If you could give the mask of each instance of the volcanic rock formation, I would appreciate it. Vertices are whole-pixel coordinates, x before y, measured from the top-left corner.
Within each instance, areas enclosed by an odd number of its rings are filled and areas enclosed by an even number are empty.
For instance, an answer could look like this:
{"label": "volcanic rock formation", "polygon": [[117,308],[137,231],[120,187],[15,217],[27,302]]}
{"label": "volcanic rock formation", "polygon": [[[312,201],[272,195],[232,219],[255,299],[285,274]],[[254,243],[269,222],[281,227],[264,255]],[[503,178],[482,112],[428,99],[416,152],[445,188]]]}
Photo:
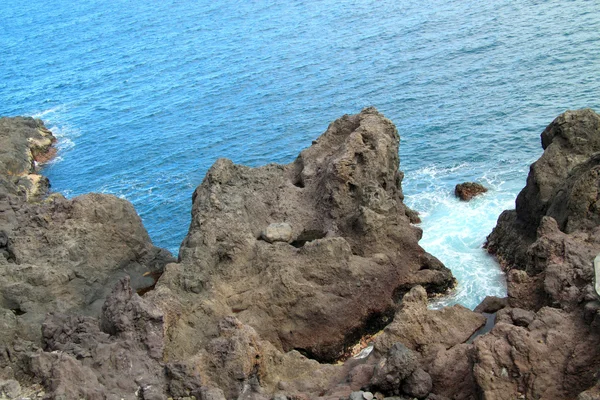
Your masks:
{"label": "volcanic rock formation", "polygon": [[47,180],[37,174],[36,160],[46,160],[53,152],[51,146],[55,139],[39,120],[28,118],[1,118],[0,123],[0,136],[2,143],[0,156],[0,380],[19,378],[27,382],[26,374],[31,365],[24,354],[42,345],[42,324],[48,312],[54,312],[98,316],[107,294],[122,277],[130,275],[134,288],[143,288],[154,284],[152,280],[142,275],[147,272],[163,270],[165,264],[174,260],[167,251],[153,246],[148,235],[132,205],[126,201],[109,195],[90,194],[68,200],[58,193],[45,198],[48,188]]}
{"label": "volcanic rock formation", "polygon": [[[252,169],[218,159],[194,194],[191,226],[176,263],[167,252],[152,245],[131,204],[112,196],[88,195],[69,200],[56,194],[43,199],[40,189],[32,191],[30,175],[35,172],[30,137],[46,132],[38,120],[1,119],[0,126],[13,143],[0,159],[0,397],[119,399],[332,399],[414,398],[431,400],[548,398],[589,400],[599,398],[600,338],[600,307],[592,288],[592,258],[600,251],[598,150],[600,118],[590,110],[568,112],[557,118],[542,135],[545,154],[534,164],[515,211],[504,212],[488,241],[488,249],[497,254],[508,274],[509,299],[486,298],[476,313],[458,305],[437,310],[427,309],[428,294],[444,291],[454,283],[450,273],[439,261],[417,245],[422,231],[411,223],[419,218],[403,204],[398,156],[399,137],[393,124],[372,108],[338,120],[293,163]],[[353,358],[350,347],[361,339],[372,343]],[[162,275],[156,283],[144,274]]]}
{"label": "volcanic rock formation", "polygon": [[[266,398],[263,394],[281,392],[316,395],[342,394],[368,387],[375,363],[392,355],[376,354],[363,361],[350,360],[344,365],[320,364],[304,355],[331,362],[342,356],[362,335],[376,332],[392,320],[403,294],[421,283],[432,293],[441,293],[454,284],[450,271],[417,244],[422,231],[411,223],[418,220],[417,214],[403,205],[398,155],[399,136],[393,124],[372,108],[355,115],[346,116],[331,124],[327,131],[290,166],[270,165],[254,169],[235,165],[226,159],[217,161],[193,196],[192,223],[176,264],[167,251],[154,247],[130,203],[112,196],[92,194],[69,200],[56,193],[46,197],[47,186],[34,186],[35,160],[44,161],[54,139],[39,121],[25,118],[1,119],[2,132],[10,146],[4,147],[1,161],[0,216],[0,307],[0,388],[13,396],[22,388],[42,384],[47,398],[154,398],[195,396],[202,399],[241,398]],[[396,378],[406,392],[428,396],[433,383],[421,368]],[[161,275],[158,283],[144,275]]]}
{"label": "volcanic rock formation", "polygon": [[[207,319],[231,315],[254,328],[261,337],[283,351],[296,350],[319,361],[334,362],[363,335],[380,329],[390,321],[396,309],[395,301],[416,284],[425,286],[431,294],[444,292],[455,283],[450,271],[417,244],[423,232],[410,222],[415,213],[403,204],[398,152],[399,136],[393,124],[371,107],[354,116],[345,116],[331,124],[325,133],[289,165],[268,165],[257,169],[234,164],[221,158],[211,168],[193,196],[192,220],[189,231],[180,248],[179,265],[168,267],[158,286],[170,290],[168,296],[186,300],[192,307],[184,305],[178,323],[169,327],[172,335],[190,336],[189,327],[204,324]],[[215,331],[196,331],[185,348],[167,348],[174,356],[196,351]],[[150,295],[162,301],[161,290]]]}
{"label": "volcanic rock formation", "polygon": [[[593,272],[592,261],[600,249],[600,117],[591,110],[568,111],[558,117],[545,129],[541,136],[544,153],[531,167],[526,186],[517,197],[516,210],[504,211],[499,218],[497,226],[488,238],[487,245],[489,251],[497,255],[507,273],[509,307],[498,312],[496,325],[490,333],[475,340],[477,364],[474,371],[477,382],[486,398],[508,399],[513,397],[566,399],[573,398],[581,391],[593,385],[600,366],[599,304],[593,290]],[[597,398],[588,393],[581,398]]]}

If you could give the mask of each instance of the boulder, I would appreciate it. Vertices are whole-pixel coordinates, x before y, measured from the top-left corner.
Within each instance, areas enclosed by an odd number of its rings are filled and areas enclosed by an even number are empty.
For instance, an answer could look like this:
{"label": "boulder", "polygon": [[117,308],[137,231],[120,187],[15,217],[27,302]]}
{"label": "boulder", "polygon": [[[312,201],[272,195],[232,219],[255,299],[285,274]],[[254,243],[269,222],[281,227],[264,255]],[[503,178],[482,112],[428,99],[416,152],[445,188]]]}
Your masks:
{"label": "boulder", "polygon": [[[397,342],[389,350],[386,357],[382,358],[375,368],[373,377],[370,384],[375,388],[385,393],[398,394],[402,383],[413,374],[418,367],[418,359],[416,354],[401,343]],[[411,389],[418,389],[416,380],[423,377],[416,377],[406,386]]]}
{"label": "boulder", "polygon": [[261,233],[261,237],[265,240],[270,243],[279,242],[290,242],[292,239],[292,227],[287,223],[272,223]]}
{"label": "boulder", "polygon": [[543,308],[536,315],[526,328],[499,321],[489,334],[480,336],[474,340],[475,354],[474,376],[484,398],[502,399],[531,398],[573,399],[582,391],[594,385],[600,362],[598,345],[600,337],[576,315],[552,308]]}
{"label": "boulder", "polygon": [[499,218],[497,225],[486,241],[488,250],[497,256],[506,270],[517,269],[527,272],[508,272],[509,305],[535,311],[547,305],[569,308],[577,307],[582,301],[592,300],[592,283],[593,279],[592,260],[600,251],[600,206],[597,201],[600,190],[600,136],[600,117],[590,109],[575,111],[567,111],[546,128],[542,134],[543,155],[531,167],[526,185],[517,198],[516,209],[503,212]]}
{"label": "boulder", "polygon": [[465,201],[469,201],[474,197],[483,194],[489,190],[479,183],[471,182],[464,182],[466,183],[457,184],[455,188],[455,194],[460,200]]}
{"label": "boulder", "polygon": [[505,297],[501,298],[496,296],[486,296],[484,299],[474,310],[476,312],[492,314],[508,306],[508,299]]}
{"label": "boulder", "polygon": [[404,380],[401,387],[402,391],[410,396],[422,399],[428,396],[432,389],[432,380],[430,375],[421,368],[417,368],[411,375]]}
{"label": "boulder", "polygon": [[[399,137],[394,125],[371,107],[359,114],[340,118],[291,164],[250,168],[222,159],[215,163],[193,195],[192,223],[180,249],[180,263],[165,274],[156,287],[163,286],[166,302],[173,298],[184,299],[183,303],[204,305],[183,309],[177,326],[171,326],[177,337],[189,337],[184,326],[214,325],[222,317],[233,315],[243,323],[252,326],[259,335],[284,352],[295,349],[317,360],[330,362],[338,359],[365,334],[380,330],[396,311],[394,297],[418,284],[425,285],[432,294],[444,292],[455,283],[450,271],[418,245],[422,230],[411,224],[410,211],[403,203],[398,153]],[[171,354],[183,355],[198,351],[206,341],[218,334],[213,328],[180,343],[172,342]]]}

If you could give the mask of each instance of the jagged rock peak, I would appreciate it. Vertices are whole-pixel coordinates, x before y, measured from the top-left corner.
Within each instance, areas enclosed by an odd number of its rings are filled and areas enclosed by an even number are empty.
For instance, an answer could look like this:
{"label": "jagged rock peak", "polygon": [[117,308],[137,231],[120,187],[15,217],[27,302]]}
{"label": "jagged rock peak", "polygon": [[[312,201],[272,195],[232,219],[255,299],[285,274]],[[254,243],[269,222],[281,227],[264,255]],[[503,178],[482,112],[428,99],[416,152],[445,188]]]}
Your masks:
{"label": "jagged rock peak", "polygon": [[425,252],[418,244],[422,230],[410,223],[415,214],[404,205],[401,184],[403,175],[399,168],[399,135],[393,123],[373,108],[368,108],[355,115],[346,115],[330,124],[325,133],[288,165],[270,164],[256,169],[238,165],[221,158],[209,170],[203,182],[194,192],[191,226],[180,250],[183,280],[178,278],[180,290],[198,293],[209,289],[227,305],[223,308],[255,328],[261,335],[283,350],[297,349],[319,360],[333,361],[367,330],[379,328],[393,315],[396,307],[393,300],[420,283],[432,293],[443,292],[454,283],[451,273],[441,262]]}

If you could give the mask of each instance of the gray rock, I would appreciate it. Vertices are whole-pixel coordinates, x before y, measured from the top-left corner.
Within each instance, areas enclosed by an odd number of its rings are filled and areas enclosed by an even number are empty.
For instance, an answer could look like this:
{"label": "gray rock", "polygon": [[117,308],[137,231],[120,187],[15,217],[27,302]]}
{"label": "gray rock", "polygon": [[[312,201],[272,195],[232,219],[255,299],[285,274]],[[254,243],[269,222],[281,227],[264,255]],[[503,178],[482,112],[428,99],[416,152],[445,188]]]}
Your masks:
{"label": "gray rock", "polygon": [[[444,292],[454,284],[450,271],[418,245],[422,231],[411,223],[408,209],[403,202],[398,152],[399,136],[393,124],[372,107],[356,115],[345,116],[332,123],[324,134],[287,166],[271,164],[257,168],[242,167],[224,159],[217,160],[193,195],[192,223],[180,249],[180,266],[161,280],[170,292],[169,303],[173,297],[186,299],[185,304],[206,304],[201,310],[197,306],[184,307],[173,335],[197,343],[188,345],[198,349],[215,333],[214,329],[200,330],[190,339],[185,326],[214,326],[220,318],[233,312],[242,323],[249,325],[279,350],[288,351],[296,349],[316,360],[332,362],[340,358],[350,344],[347,337],[360,337],[372,324],[383,323],[394,313],[396,307],[391,300],[395,294],[419,284],[426,285],[432,293]],[[292,241],[287,244],[289,229],[273,229],[273,236],[261,232],[274,221],[286,221],[293,229]],[[270,244],[260,237],[284,241]],[[176,342],[170,352],[182,351]]]}
{"label": "gray rock", "polygon": [[402,382],[412,374],[418,368],[418,360],[416,354],[401,343],[395,343],[384,358],[379,362],[375,368],[374,375],[371,382],[372,386],[385,393],[393,393],[398,391]]}
{"label": "gray rock", "polygon": [[201,391],[201,395],[200,399],[203,400],[226,400],[226,398],[222,390],[218,388],[210,387],[204,387]]}
{"label": "gray rock", "polygon": [[486,313],[492,314],[508,306],[508,298],[502,298],[495,296],[486,296],[482,302],[474,309],[475,312]]}
{"label": "gray rock", "polygon": [[365,393],[362,391],[354,391],[356,392],[352,392],[349,397],[349,400],[364,400],[363,394]]}
{"label": "gray rock", "polygon": [[52,145],[56,140],[52,134],[43,124],[41,120],[26,117],[4,118],[0,119],[0,159],[0,188],[0,194],[4,193],[21,196],[30,201],[39,200],[45,196],[49,187],[47,179],[39,174],[35,167],[35,162],[45,162],[55,154],[56,150]]}
{"label": "gray rock", "polygon": [[292,239],[292,228],[290,224],[286,223],[272,223],[261,233],[261,237],[266,241],[270,243],[279,242],[290,242]]}
{"label": "gray rock", "polygon": [[363,399],[366,400],[372,400],[374,399],[374,395],[370,392],[364,392],[363,395]]}
{"label": "gray rock", "polygon": [[402,384],[402,391],[408,395],[416,397],[420,399],[427,397],[431,391],[433,386],[431,376],[421,368],[417,368]]}
{"label": "gray rock", "polygon": [[14,399],[18,397],[21,393],[21,387],[19,383],[15,380],[6,380],[0,381],[0,397],[5,397],[9,399]]}
{"label": "gray rock", "polygon": [[374,396],[371,392],[361,391],[355,391],[350,394],[349,399],[350,400],[373,400]]}

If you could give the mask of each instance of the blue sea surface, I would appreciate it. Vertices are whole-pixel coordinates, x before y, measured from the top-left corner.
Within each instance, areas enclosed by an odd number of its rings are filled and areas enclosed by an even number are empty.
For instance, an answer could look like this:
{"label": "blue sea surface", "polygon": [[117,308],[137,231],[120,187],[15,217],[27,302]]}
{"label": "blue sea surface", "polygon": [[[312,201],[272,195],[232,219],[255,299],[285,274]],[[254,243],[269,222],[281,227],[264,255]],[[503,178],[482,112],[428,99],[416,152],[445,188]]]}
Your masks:
{"label": "blue sea surface", "polygon": [[[373,104],[397,125],[401,138],[401,169],[407,174],[403,184],[408,205],[421,212],[425,234],[420,244],[450,267],[460,282],[454,294],[438,304],[460,303],[472,309],[486,294],[505,295],[504,278],[495,262],[481,247],[502,209],[513,208],[515,196],[524,185],[529,165],[541,154],[539,134],[560,112],[589,106],[600,111],[600,8],[595,1],[416,1],[362,0],[346,1],[194,1],[86,0],[53,2],[4,0],[0,5],[0,115],[33,115],[43,119],[59,138],[59,156],[44,169],[55,190],[70,197],[89,192],[111,193],[132,201],[155,243],[176,253],[189,225],[192,193],[216,158],[225,157],[253,167],[271,162],[289,163],[336,118]],[[478,180],[492,190],[468,204],[459,202],[452,194],[455,183]]]}

